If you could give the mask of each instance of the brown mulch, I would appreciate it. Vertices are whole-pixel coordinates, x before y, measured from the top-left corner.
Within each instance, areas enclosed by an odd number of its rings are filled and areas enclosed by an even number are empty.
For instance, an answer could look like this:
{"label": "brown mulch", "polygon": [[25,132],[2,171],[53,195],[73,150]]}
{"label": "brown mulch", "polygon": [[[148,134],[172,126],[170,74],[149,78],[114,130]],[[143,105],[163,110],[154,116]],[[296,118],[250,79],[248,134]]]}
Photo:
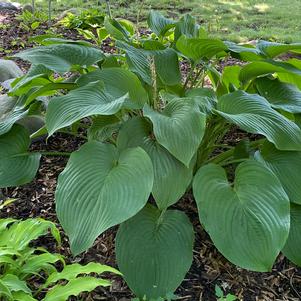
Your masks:
{"label": "brown mulch", "polygon": [[[235,294],[240,300],[251,301],[268,301],[273,300],[286,301],[294,301],[301,300],[301,270],[289,262],[283,255],[279,256],[271,272],[267,273],[259,273],[251,272],[238,268],[227,261],[218,251],[198,221],[198,215],[195,203],[191,194],[187,193],[175,207],[186,212],[194,226],[195,232],[194,260],[191,268],[182,284],[175,293],[181,298],[178,300],[191,301],[210,301],[216,300],[214,288],[216,284],[224,289],[226,293]],[[36,179],[31,183],[21,187],[4,189],[2,198],[17,198],[18,200],[0,212],[0,218],[11,217],[22,219],[33,217],[41,217],[59,223],[55,213],[54,194],[58,175],[64,168],[68,159],[64,157],[46,157],[42,156],[41,163]],[[71,255],[67,238],[60,228],[63,239],[62,249],[57,250],[53,240],[49,235],[38,241],[51,251],[61,252],[69,262],[79,262],[84,263],[95,261],[116,267],[114,248],[114,242],[117,226],[103,233],[97,240],[93,247],[85,253],[75,258]],[[20,51],[20,45],[12,47],[11,41],[18,40],[20,36],[25,43],[25,48],[34,46],[26,42],[33,32],[27,32],[18,27],[18,21],[14,17],[15,12],[6,11],[0,15],[0,24],[7,24],[7,28],[0,28],[0,34],[2,45],[0,43],[0,57],[7,55],[6,51],[11,49],[13,54]],[[127,301],[133,297],[127,286],[121,278],[114,275],[112,288],[107,289],[99,288],[84,299],[88,300]],[[61,134],[57,134],[46,142],[35,142],[32,146],[32,150],[65,151],[74,151],[85,141],[80,138],[72,137]],[[78,38],[77,33],[73,31],[58,29],[64,36],[74,39]],[[241,137],[241,133],[232,133],[227,142],[232,143],[237,142]],[[34,33],[41,34],[47,29],[46,25]],[[26,70],[29,66],[23,63],[21,67]]]}

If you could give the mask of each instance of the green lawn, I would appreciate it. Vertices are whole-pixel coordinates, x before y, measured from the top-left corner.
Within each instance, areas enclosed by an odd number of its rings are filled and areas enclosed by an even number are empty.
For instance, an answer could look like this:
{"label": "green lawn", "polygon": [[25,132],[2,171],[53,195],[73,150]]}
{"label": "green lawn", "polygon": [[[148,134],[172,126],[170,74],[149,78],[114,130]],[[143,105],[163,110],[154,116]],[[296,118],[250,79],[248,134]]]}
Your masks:
{"label": "green lawn", "polygon": [[[114,16],[129,18],[136,20],[137,12],[141,12],[141,20],[144,20],[150,8],[162,11],[165,15],[176,18],[185,13],[190,13],[196,17],[203,25],[208,30],[215,36],[236,41],[245,41],[259,38],[280,41],[292,42],[301,41],[301,0],[235,0],[191,0],[187,1],[175,0],[147,0],[143,1],[135,0],[112,0],[112,10]],[[98,0],[53,0],[53,6],[58,12],[72,7],[96,7]],[[47,0],[35,0],[40,6],[47,5]],[[105,7],[103,3],[99,8],[105,11]],[[29,0],[20,0],[24,3],[29,2]]]}

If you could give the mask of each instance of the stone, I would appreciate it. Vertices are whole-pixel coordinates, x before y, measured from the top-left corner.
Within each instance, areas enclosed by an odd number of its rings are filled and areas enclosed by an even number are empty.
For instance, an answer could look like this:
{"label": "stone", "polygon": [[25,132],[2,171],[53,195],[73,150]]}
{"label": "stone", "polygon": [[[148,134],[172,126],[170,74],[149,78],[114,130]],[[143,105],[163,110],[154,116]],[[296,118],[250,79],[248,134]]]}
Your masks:
{"label": "stone", "polygon": [[22,11],[27,11],[31,13],[35,12],[34,11],[33,6],[29,4],[27,4],[22,7]]}
{"label": "stone", "polygon": [[17,65],[14,61],[8,60],[0,59],[0,83],[4,82],[10,79],[16,78],[24,75],[22,71]]}
{"label": "stone", "polygon": [[0,11],[3,10],[15,10],[17,11],[19,9],[18,4],[14,3],[7,2],[1,1],[0,2]]}

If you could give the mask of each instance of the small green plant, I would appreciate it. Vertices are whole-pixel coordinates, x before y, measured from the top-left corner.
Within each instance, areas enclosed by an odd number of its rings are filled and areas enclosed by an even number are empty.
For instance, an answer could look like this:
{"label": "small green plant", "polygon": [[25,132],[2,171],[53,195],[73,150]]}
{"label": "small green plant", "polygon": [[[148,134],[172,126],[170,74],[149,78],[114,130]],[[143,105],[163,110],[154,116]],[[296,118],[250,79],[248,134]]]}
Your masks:
{"label": "small green plant", "polygon": [[237,300],[237,297],[234,295],[230,294],[224,295],[224,293],[220,286],[216,285],[215,286],[215,294],[217,298],[217,301],[233,301]]}
{"label": "small green plant", "polygon": [[24,10],[21,14],[16,17],[16,19],[20,21],[20,27],[27,31],[33,31],[40,27],[40,25],[46,23],[48,19],[48,15],[43,12],[37,10],[33,12],[27,11],[29,10]]}
{"label": "small green plant", "polygon": [[79,28],[85,30],[91,30],[97,28],[99,28],[103,26],[104,18],[105,17],[103,13],[102,13],[97,9],[89,9],[83,11],[78,14],[70,12],[67,12],[67,15],[60,20],[59,23],[60,24],[65,27],[71,29]]}
{"label": "small green plant", "polygon": [[[120,274],[118,271],[110,267],[96,263],[90,263],[86,265],[74,264],[66,264],[63,255],[48,252],[44,247],[32,246],[31,242],[46,234],[50,231],[52,235],[59,245],[61,241],[59,231],[53,223],[40,219],[28,219],[24,221],[20,221],[12,219],[0,219],[0,299],[3,298],[8,301],[40,300],[47,301],[61,301],[68,300],[69,296],[76,296],[83,292],[89,292],[100,286],[109,286],[110,282],[106,280],[89,275],[90,274],[101,274],[105,272]],[[8,200],[0,206],[0,209],[4,206],[12,202],[14,200]],[[31,285],[34,278],[35,286]],[[59,270],[58,266],[63,266]],[[38,288],[35,283],[39,283]]]}

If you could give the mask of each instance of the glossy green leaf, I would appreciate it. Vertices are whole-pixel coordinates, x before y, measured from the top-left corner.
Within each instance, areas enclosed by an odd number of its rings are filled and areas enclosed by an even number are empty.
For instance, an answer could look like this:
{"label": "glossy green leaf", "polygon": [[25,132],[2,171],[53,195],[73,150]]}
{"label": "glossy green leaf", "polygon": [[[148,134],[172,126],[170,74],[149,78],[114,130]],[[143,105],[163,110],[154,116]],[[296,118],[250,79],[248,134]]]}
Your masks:
{"label": "glossy green leaf", "polygon": [[254,61],[261,60],[265,57],[262,56],[262,53],[258,49],[251,45],[246,44],[244,45],[237,44],[233,42],[225,41],[224,43],[226,44],[232,56],[243,60],[246,61]]}
{"label": "glossy green leaf", "polygon": [[127,30],[116,20],[115,19],[111,19],[108,17],[106,17],[104,21],[104,26],[106,30],[112,38],[119,40],[128,40],[129,38]]}
{"label": "glossy green leaf", "polygon": [[13,292],[13,300],[16,301],[38,301],[38,300],[34,298],[30,295],[28,295],[28,294],[21,291],[17,291],[19,292]]}
{"label": "glossy green leaf", "polygon": [[282,109],[288,112],[293,113],[301,113],[301,92],[295,85],[284,83],[276,79],[271,79],[264,77],[256,79],[255,83],[258,90],[260,94],[268,100],[274,108],[278,109]]}
{"label": "glossy green leaf", "polygon": [[102,82],[97,82],[93,82],[77,89],[73,90],[67,94],[59,97],[52,98],[47,109],[46,118],[46,126],[50,136],[56,131],[60,129],[71,125],[82,118],[94,115],[111,115],[117,113],[123,106],[128,96],[127,94],[122,96],[123,97],[116,98],[105,92]]}
{"label": "glossy green leaf", "polygon": [[56,44],[28,49],[19,53],[13,56],[30,62],[35,65],[39,65],[40,64],[51,70],[58,72],[67,72],[71,70],[73,66],[84,66],[82,67],[90,66],[104,58],[104,55],[101,50],[95,48],[71,43],[65,44]]}
{"label": "glossy green leaf", "polygon": [[195,177],[193,184],[193,192],[197,202],[200,220],[209,234],[215,245],[224,256],[233,263],[246,269],[263,272],[271,270],[274,261],[283,247],[288,236],[290,223],[289,206],[289,200],[278,179],[270,170],[257,161],[248,160],[238,166],[235,173],[235,180],[233,184],[228,182],[225,170],[220,166],[213,164],[206,165],[200,168]]}
{"label": "glossy green leaf", "polygon": [[173,27],[174,27],[175,22],[171,20],[166,18],[160,13],[156,11],[152,10],[149,15],[147,20],[149,28],[158,36],[164,36],[167,31]]}
{"label": "glossy green leaf", "polygon": [[294,75],[301,76],[301,70],[297,68],[291,64],[286,62],[282,62],[270,60],[266,60],[264,61],[258,61],[250,63],[246,65],[242,68],[240,73],[239,78],[241,82],[245,83],[259,76],[277,73],[283,74],[290,74]]}
{"label": "glossy green leaf", "polygon": [[42,287],[46,287],[57,282],[57,281],[64,280],[70,281],[77,278],[79,276],[77,275],[85,274],[89,274],[93,273],[100,274],[107,272],[108,272],[120,275],[120,272],[113,268],[108,266],[97,263],[92,262],[85,265],[76,264],[66,265],[62,271],[63,272],[55,272],[50,275],[47,280],[44,286]]}
{"label": "glossy green leaf", "polygon": [[160,211],[151,205],[147,205],[144,209],[131,219],[121,225],[118,231],[116,241],[116,253],[118,265],[127,283],[133,292],[141,299],[146,296],[147,300],[155,299],[160,297],[164,298],[169,293],[174,292],[177,287],[181,284],[192,263],[193,253],[194,234],[192,225],[186,215],[182,212],[175,210],[167,210],[162,216]]}
{"label": "glossy green leaf", "polygon": [[8,95],[0,95],[0,136],[8,132],[11,128],[15,122],[26,116],[28,112],[23,108],[16,105],[16,98],[7,96]]}
{"label": "glossy green leaf", "polygon": [[128,219],[137,213],[146,203],[151,192],[153,184],[153,170],[151,161],[147,154],[140,148],[127,149],[119,153],[117,149],[112,145],[98,142],[89,142],[81,147],[79,151],[73,153],[70,158],[66,168],[59,176],[56,194],[56,209],[58,217],[64,229],[69,237],[73,254],[78,254],[88,249],[99,235],[109,228],[122,222]]}
{"label": "glossy green leaf", "polygon": [[98,116],[94,118],[93,117],[93,122],[87,132],[88,140],[96,140],[102,142],[106,141],[111,138],[113,134],[117,133],[121,125],[120,121],[116,116],[112,115],[107,115],[109,116],[101,115],[103,116]]}
{"label": "glossy green leaf", "polygon": [[191,38],[187,38],[183,36],[178,39],[178,40],[176,44],[177,49],[185,56],[194,61],[197,62],[202,59],[209,59],[221,52],[225,51],[228,49],[226,45],[220,40],[216,39],[205,39]]}
{"label": "glossy green leaf", "polygon": [[39,153],[29,153],[28,149],[30,144],[30,140],[28,131],[20,125],[14,125],[12,129],[7,133],[1,136],[0,137],[0,188],[10,187],[15,186],[19,186],[27,183],[31,181],[35,176],[39,167],[40,155]]}
{"label": "glossy green leaf", "polygon": [[199,107],[199,108],[203,113],[208,114],[212,112],[212,109],[216,107],[217,102],[217,98],[214,91],[212,89],[208,88],[192,88],[194,89],[187,90],[185,95],[186,97],[194,100]]}
{"label": "glossy green leaf", "polygon": [[66,301],[68,300],[70,296],[77,296],[82,292],[89,292],[93,291],[96,287],[101,286],[102,286],[106,287],[112,285],[109,281],[92,277],[80,277],[70,281],[65,285],[58,285],[53,288],[47,292],[46,296],[41,300],[44,301]]}
{"label": "glossy green leaf", "polygon": [[13,300],[13,296],[8,287],[3,283],[1,279],[0,280],[0,296],[3,297],[7,297],[9,301]]}
{"label": "glossy green leaf", "polygon": [[104,83],[105,91],[111,95],[112,97],[119,98],[123,96],[128,93],[129,95],[129,99],[135,103],[142,105],[148,101],[148,96],[146,92],[138,78],[135,74],[130,71],[123,68],[117,67],[110,68],[100,69],[83,75],[77,80],[77,84],[83,86],[95,81],[101,81]]}
{"label": "glossy green leaf", "polygon": [[285,151],[280,151],[275,148],[272,143],[265,143],[259,151],[255,153],[255,158],[264,164],[273,171],[280,181],[290,200],[292,202],[299,204],[301,204],[301,176],[300,172],[301,168],[301,152]]}
{"label": "glossy green leaf", "polygon": [[1,281],[11,292],[18,291],[22,291],[26,293],[31,294],[31,290],[28,287],[25,281],[20,280],[16,275],[10,274],[5,274],[2,278],[1,276]]}
{"label": "glossy green leaf", "polygon": [[282,251],[285,256],[296,265],[301,266],[301,254],[300,250],[301,242],[301,206],[296,204],[291,203],[290,209],[291,215],[290,230],[288,238],[284,247]]}
{"label": "glossy green leaf", "polygon": [[264,135],[269,141],[275,144],[278,149],[285,150],[301,150],[301,130],[295,123],[289,120],[279,113],[271,108],[270,103],[264,98],[256,94],[249,94],[243,91],[237,91],[230,94],[224,95],[219,99],[216,112],[225,118],[230,122],[235,124],[244,130],[251,133]]}
{"label": "glossy green leaf", "polygon": [[64,260],[62,256],[58,254],[52,254],[47,252],[39,255],[35,254],[27,259],[25,263],[20,270],[20,272],[23,276],[32,275],[38,273],[42,270],[46,271],[49,270],[49,265],[57,262],[60,261],[64,264]]}
{"label": "glossy green leaf", "polygon": [[176,53],[173,49],[169,48],[162,50],[147,50],[139,49],[129,45],[129,44],[118,41],[117,46],[121,48],[126,51],[126,56],[129,67],[130,70],[136,74],[145,82],[151,86],[153,81],[152,77],[151,66],[151,62],[154,61],[157,75],[162,80],[163,84],[170,85],[175,85],[181,82],[181,75],[179,66],[178,57]]}
{"label": "glossy green leaf", "polygon": [[158,112],[152,109],[148,106],[145,106],[143,111],[144,115],[152,121],[154,134],[158,142],[163,146],[176,158],[188,167],[192,158],[195,154],[200,144],[204,134],[205,128],[206,118],[205,114],[201,113],[195,103],[191,101],[184,101],[180,99],[176,99],[176,100],[169,102],[162,112]]}
{"label": "glossy green leaf", "polygon": [[301,50],[301,43],[296,43],[286,44],[273,42],[265,41],[259,41],[256,46],[256,48],[260,50],[260,52],[269,57],[272,58],[284,53],[295,50]]}
{"label": "glossy green leaf", "polygon": [[123,149],[130,147],[135,147],[140,146],[146,151],[152,160],[154,171],[154,182],[152,192],[154,198],[159,208],[164,209],[178,201],[185,192],[192,179],[193,169],[193,160],[188,168],[169,153],[164,147],[160,145],[152,135],[152,128],[150,123],[145,118],[139,117],[135,117],[124,124],[120,131],[117,142],[118,148]]}
{"label": "glossy green leaf", "polygon": [[58,243],[60,243],[60,237],[59,231],[56,227],[54,223],[40,219],[28,219],[24,221],[18,221],[9,226],[8,230],[0,232],[0,246],[5,246],[5,247],[13,249],[17,251],[27,248],[30,242],[38,238],[51,232],[52,236],[55,238]]}
{"label": "glossy green leaf", "polygon": [[179,22],[176,23],[175,31],[174,33],[175,37],[175,41],[176,41],[183,35],[189,38],[197,38],[199,34],[199,32],[200,26],[196,23],[196,19],[192,16],[188,14],[182,17]]}

